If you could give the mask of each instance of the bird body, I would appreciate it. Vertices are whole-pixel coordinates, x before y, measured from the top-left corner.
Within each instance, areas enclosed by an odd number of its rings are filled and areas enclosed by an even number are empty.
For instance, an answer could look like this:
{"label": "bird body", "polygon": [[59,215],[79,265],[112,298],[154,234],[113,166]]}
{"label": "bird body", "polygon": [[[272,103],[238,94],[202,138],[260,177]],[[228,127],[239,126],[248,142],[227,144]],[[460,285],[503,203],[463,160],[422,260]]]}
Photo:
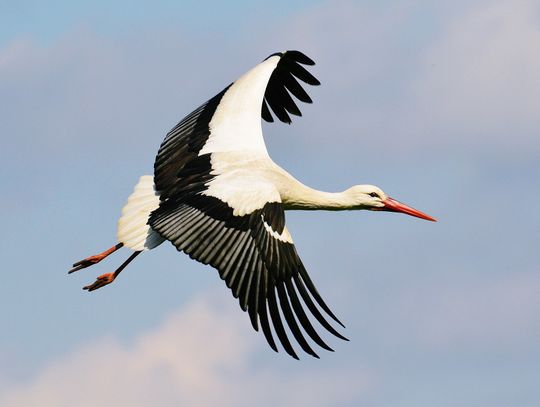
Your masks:
{"label": "bird body", "polygon": [[[383,192],[375,186],[367,185],[359,185],[340,192],[325,192],[316,190],[303,184],[267,157],[247,158],[246,152],[224,152],[212,154],[216,159],[212,166],[217,176],[208,183],[208,188],[202,194],[217,198],[232,208],[234,216],[243,216],[263,207],[266,203],[273,202],[281,203],[284,210],[328,210],[332,211],[360,209],[363,205],[370,206],[372,200],[363,201],[364,196],[371,191],[377,191],[384,197]],[[140,180],[122,211],[122,215],[118,223],[117,240],[133,250],[152,250],[165,240],[148,225],[150,214],[159,207],[159,194],[156,192],[152,175],[144,175]]]}
{"label": "bird body", "polygon": [[270,346],[277,351],[271,327],[287,353],[298,358],[284,328],[283,318],[296,341],[306,353],[318,357],[304,335],[323,348],[331,350],[314,329],[305,309],[330,333],[345,340],[324,317],[322,311],[336,322],[342,325],[321,297],[298,256],[290,233],[285,224],[285,210],[345,210],[364,209],[400,212],[429,220],[434,219],[387,196],[380,188],[370,185],[356,185],[342,192],[333,193],[318,191],[303,184],[270,159],[262,133],[261,118],[269,122],[274,120],[270,108],[279,121],[291,123],[290,115],[302,116],[292,96],[305,103],[313,102],[298,81],[315,86],[320,83],[303,66],[315,63],[297,50],[273,54],[184,118],[167,134],[156,156],[154,174],[141,177],[123,210],[118,226],[118,244],[100,254],[75,263],[72,272],[96,263],[123,246],[131,248],[135,253],[114,272],[103,275],[85,289],[92,291],[112,282],[124,267],[140,253],[152,249],[167,240],[191,258],[215,268],[249,316],[254,330],[261,328]]}

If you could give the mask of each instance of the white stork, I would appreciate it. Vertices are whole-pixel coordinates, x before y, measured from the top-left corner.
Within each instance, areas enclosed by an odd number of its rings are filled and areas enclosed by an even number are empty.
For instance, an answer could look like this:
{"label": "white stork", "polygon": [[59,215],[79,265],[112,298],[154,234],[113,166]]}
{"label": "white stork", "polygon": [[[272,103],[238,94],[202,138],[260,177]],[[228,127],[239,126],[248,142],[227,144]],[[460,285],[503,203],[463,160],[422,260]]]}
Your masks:
{"label": "white stork", "polygon": [[290,115],[302,116],[292,96],[305,103],[313,102],[297,80],[314,86],[321,83],[301,65],[315,65],[312,60],[297,50],[273,54],[184,118],[167,134],[159,149],[154,166],[154,176],[141,177],[123,210],[118,225],[118,244],[99,254],[75,263],[69,273],[85,268],[98,262],[123,246],[135,251],[116,271],[99,276],[95,282],[83,288],[92,291],[111,283],[131,260],[143,251],[150,250],[167,240],[193,259],[216,268],[243,310],[247,311],[254,329],[261,327],[269,345],[278,352],[271,330],[271,324],[286,353],[298,359],[284,328],[283,317],[296,341],[307,354],[318,357],[304,336],[304,332],[323,349],[332,350],[316,332],[304,308],[330,333],[346,341],[324,318],[319,307],[336,322],[343,326],[320,296],[299,257],[285,223],[284,210],[350,210],[363,209],[399,212],[433,221],[432,217],[388,197],[380,188],[370,185],[357,185],[338,193],[321,192],[304,185],[272,161],[268,154],[262,134],[261,118],[272,123],[270,108],[281,122],[291,123]]}

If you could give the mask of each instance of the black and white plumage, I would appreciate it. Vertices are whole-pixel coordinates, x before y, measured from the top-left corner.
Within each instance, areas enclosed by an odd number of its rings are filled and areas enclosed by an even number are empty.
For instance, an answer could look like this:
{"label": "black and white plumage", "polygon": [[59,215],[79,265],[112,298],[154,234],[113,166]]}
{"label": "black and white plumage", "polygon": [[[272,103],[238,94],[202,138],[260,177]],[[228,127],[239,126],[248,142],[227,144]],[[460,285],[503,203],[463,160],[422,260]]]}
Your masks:
{"label": "black and white plumage", "polygon": [[325,349],[331,350],[319,335],[312,324],[315,320],[333,335],[345,339],[328,321],[328,317],[342,325],[321,297],[297,254],[292,238],[285,224],[285,210],[296,209],[365,209],[398,211],[430,220],[434,219],[386,196],[379,188],[368,185],[359,185],[339,193],[328,193],[314,190],[302,184],[273,162],[268,155],[262,133],[261,118],[271,123],[275,118],[286,123],[291,123],[291,115],[302,116],[295,100],[311,104],[311,99],[301,84],[319,85],[319,81],[303,67],[315,64],[310,58],[296,50],[273,54],[184,118],[166,136],[155,159],[154,176],[142,176],[123,211],[118,230],[119,244],[105,252],[76,263],[72,272],[98,262],[123,245],[136,251],[116,272],[100,276],[95,283],[84,288],[91,291],[112,282],[119,272],[141,251],[152,249],[166,240],[195,260],[215,268],[249,316],[255,330],[261,328],[270,346],[277,351],[272,328],[285,351],[293,357],[297,356],[286,330],[286,325],[299,346],[308,354],[318,357],[308,339]]}

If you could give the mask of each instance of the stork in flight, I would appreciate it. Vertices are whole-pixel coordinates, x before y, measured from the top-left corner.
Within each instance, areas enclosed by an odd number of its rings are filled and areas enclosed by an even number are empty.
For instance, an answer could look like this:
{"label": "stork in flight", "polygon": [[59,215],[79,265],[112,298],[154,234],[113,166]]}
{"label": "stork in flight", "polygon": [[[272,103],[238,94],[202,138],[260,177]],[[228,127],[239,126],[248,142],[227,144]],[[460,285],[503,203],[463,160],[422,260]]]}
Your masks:
{"label": "stork in flight", "polygon": [[123,209],[118,225],[118,244],[103,252],[74,264],[71,273],[97,263],[123,246],[133,249],[131,256],[113,273],[104,274],[83,289],[92,291],[113,282],[120,272],[141,252],[153,249],[166,240],[193,259],[216,268],[242,309],[248,312],[253,328],[258,331],[260,325],[270,347],[278,352],[271,327],[286,352],[294,358],[298,358],[285,329],[285,323],[299,346],[308,354],[318,357],[304,334],[323,349],[333,350],[320,338],[305,310],[328,331],[337,337],[346,340],[325,318],[322,311],[339,324],[343,326],[320,296],[297,253],[290,233],[285,225],[285,210],[355,210],[360,209],[399,212],[431,221],[435,219],[387,196],[380,188],[370,185],[356,185],[342,192],[332,193],[319,191],[304,185],[272,161],[267,151],[262,133],[261,118],[268,122],[274,122],[270,110],[282,122],[291,124],[290,115],[302,116],[292,96],[304,103],[313,102],[298,81],[314,86],[321,83],[303,67],[315,62],[297,50],[273,54],[184,118],[167,134],[158,151],[154,165],[154,176],[142,176]]}

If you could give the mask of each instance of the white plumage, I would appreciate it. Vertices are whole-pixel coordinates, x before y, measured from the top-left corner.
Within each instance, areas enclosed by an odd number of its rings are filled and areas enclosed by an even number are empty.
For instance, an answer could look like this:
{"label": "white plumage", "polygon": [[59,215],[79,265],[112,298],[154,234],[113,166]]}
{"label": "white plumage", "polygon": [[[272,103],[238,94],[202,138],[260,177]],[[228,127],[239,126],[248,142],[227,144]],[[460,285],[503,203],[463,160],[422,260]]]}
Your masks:
{"label": "white plumage", "polygon": [[151,212],[159,207],[159,196],[154,187],[153,176],[147,175],[140,177],[139,181],[136,185],[132,194],[129,196],[128,201],[122,210],[122,214],[118,222],[118,226],[117,239],[125,246],[135,251],[143,251],[150,250],[156,247],[165,240],[147,224]]}
{"label": "white plumage", "polygon": [[244,151],[253,154],[259,153],[268,156],[263,136],[260,115],[260,111],[267,83],[280,58],[274,55],[246,73],[241,77],[227,90],[209,123],[210,134],[203,148],[199,151],[199,155],[217,152]]}
{"label": "white plumage", "polygon": [[284,210],[340,210],[363,209],[400,212],[430,220],[434,219],[387,196],[380,188],[370,185],[358,185],[337,193],[317,191],[301,183],[272,161],[267,152],[262,133],[261,118],[272,123],[274,119],[271,112],[282,122],[291,123],[290,115],[302,116],[294,98],[309,104],[311,99],[299,82],[318,86],[318,81],[303,66],[315,63],[297,50],[272,55],[180,121],[166,136],[157,154],[154,166],[154,175],[141,177],[122,212],[118,227],[118,244],[98,255],[92,256],[74,264],[71,273],[96,263],[124,245],[135,252],[113,273],[104,274],[84,289],[92,291],[111,283],[130,261],[143,251],[152,249],[167,240],[192,258],[215,268],[249,316],[255,330],[261,328],[270,346],[277,351],[274,333],[287,353],[298,358],[289,338],[290,334],[307,354],[318,357],[305,335],[322,348],[331,350],[314,328],[308,314],[333,335],[345,339],[326,319],[322,312],[342,325],[321,297],[299,258],[285,223]]}

